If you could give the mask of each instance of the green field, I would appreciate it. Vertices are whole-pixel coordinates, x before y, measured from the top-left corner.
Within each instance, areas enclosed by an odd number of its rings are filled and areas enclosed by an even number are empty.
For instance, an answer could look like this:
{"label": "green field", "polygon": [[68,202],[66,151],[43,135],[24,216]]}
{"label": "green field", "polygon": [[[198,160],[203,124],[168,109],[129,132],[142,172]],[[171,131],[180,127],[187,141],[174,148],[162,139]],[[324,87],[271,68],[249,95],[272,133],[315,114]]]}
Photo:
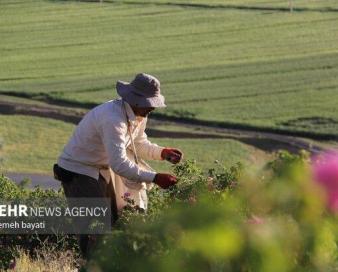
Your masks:
{"label": "green field", "polygon": [[138,72],[143,71],[156,75],[161,79],[163,92],[167,99],[168,107],[162,114],[179,117],[189,117],[193,119],[254,126],[258,129],[269,128],[337,135],[338,129],[338,77],[338,5],[337,1],[312,1],[306,0],[294,1],[294,13],[288,12],[288,1],[217,1],[110,1],[101,3],[95,2],[32,0],[3,0],[0,4],[0,37],[0,93],[27,95],[34,99],[53,99],[75,101],[85,106],[89,103],[99,103],[116,97],[114,86],[117,79],[129,81]]}
{"label": "green field", "polygon": [[[3,160],[0,164],[0,172],[14,172],[51,174],[52,165],[56,162],[57,158],[71,135],[75,127],[74,125],[46,118],[30,117],[20,115],[10,116],[0,115],[0,127],[1,143],[0,156]],[[225,139],[189,139],[151,138],[152,141],[164,146],[173,146],[181,149],[185,154],[185,159],[195,159],[200,167],[205,168],[217,167],[213,161],[219,160],[220,164],[228,167],[239,161],[253,162],[260,159],[252,156],[253,149],[246,145],[233,140]],[[171,167],[169,163],[165,162],[149,162],[158,171],[171,171]],[[180,127],[168,127],[168,130],[179,131]],[[166,127],[159,126],[158,129],[166,131]]]}

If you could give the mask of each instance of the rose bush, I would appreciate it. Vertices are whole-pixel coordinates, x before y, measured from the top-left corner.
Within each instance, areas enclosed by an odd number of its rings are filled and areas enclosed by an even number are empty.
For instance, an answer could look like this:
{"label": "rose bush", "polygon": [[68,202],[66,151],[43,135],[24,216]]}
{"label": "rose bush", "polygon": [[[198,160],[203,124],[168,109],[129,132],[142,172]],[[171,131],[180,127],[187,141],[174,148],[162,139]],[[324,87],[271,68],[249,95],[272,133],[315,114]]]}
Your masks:
{"label": "rose bush", "polygon": [[244,167],[239,164],[229,169],[219,167],[204,173],[191,161],[176,166],[174,170],[179,179],[179,183],[169,191],[157,189],[151,192],[148,213],[130,207],[120,218],[119,227],[106,237],[103,244],[97,252],[91,264],[103,271],[222,271],[333,271],[338,268],[337,253],[338,228],[336,216],[326,208],[325,188],[318,183],[313,175],[313,165],[308,154],[303,152],[297,155],[292,155],[286,152],[280,152],[274,161],[270,162],[261,172],[254,174],[245,172]]}
{"label": "rose bush", "polygon": [[[149,208],[147,212],[139,209],[131,200],[121,215],[111,234],[105,236],[93,259],[87,264],[88,271],[95,269],[99,271],[211,271],[334,271],[338,270],[337,251],[338,232],[335,196],[338,180],[337,156],[332,153],[312,158],[305,151],[295,155],[280,151],[274,160],[268,163],[259,173],[248,173],[241,163],[227,169],[216,163],[215,168],[204,172],[192,161],[187,161],[174,167],[173,171],[179,180],[176,186],[167,191],[156,188],[149,192]],[[0,235],[0,267],[6,269],[16,255],[15,245],[20,245],[31,250],[40,247],[43,237]],[[0,179],[0,195],[1,199],[26,198],[46,198],[63,192],[37,189],[31,191],[15,184],[3,176]],[[67,242],[54,248],[59,251],[70,247],[77,252],[77,247],[74,237],[69,236],[62,240]],[[49,237],[51,244],[58,244],[56,237]],[[128,201],[128,194],[123,197]]]}
{"label": "rose bush", "polygon": [[[2,230],[0,230],[0,271],[12,267],[14,268],[15,260],[18,256],[20,250],[27,252],[30,256],[34,257],[40,249],[47,249],[57,251],[63,251],[70,250],[74,252],[74,256],[78,254],[78,247],[76,237],[73,235],[50,235],[26,234],[14,235],[16,234],[8,235]],[[48,199],[57,199],[65,205],[66,201],[62,190],[57,191],[53,190],[44,190],[39,187],[35,187],[34,189],[30,189],[26,188],[27,180],[18,185],[3,175],[0,175],[0,198],[2,203],[19,201],[24,199],[26,203],[41,203],[41,201]]]}

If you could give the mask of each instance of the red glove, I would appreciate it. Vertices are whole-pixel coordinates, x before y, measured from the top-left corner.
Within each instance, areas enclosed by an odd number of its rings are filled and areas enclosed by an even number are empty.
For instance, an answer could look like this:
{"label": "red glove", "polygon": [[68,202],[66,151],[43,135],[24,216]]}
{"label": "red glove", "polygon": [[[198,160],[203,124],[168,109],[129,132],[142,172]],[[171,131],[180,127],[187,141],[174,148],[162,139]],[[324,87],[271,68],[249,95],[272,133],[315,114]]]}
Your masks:
{"label": "red glove", "polygon": [[169,174],[161,173],[157,173],[153,181],[156,184],[161,187],[161,188],[166,189],[176,184],[177,182],[177,180],[175,176]]}
{"label": "red glove", "polygon": [[174,164],[176,164],[180,162],[183,156],[183,154],[180,150],[173,148],[164,148],[161,153],[162,160],[163,159],[164,159]]}

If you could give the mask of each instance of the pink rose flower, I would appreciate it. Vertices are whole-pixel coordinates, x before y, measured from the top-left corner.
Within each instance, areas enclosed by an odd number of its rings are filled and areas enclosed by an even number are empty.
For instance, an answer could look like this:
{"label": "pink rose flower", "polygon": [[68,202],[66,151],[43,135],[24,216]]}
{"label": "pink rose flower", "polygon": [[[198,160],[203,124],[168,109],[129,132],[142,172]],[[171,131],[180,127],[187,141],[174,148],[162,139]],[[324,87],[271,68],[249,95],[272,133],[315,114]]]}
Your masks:
{"label": "pink rose flower", "polygon": [[265,220],[264,219],[260,217],[255,215],[251,215],[251,216],[247,221],[247,223],[251,224],[256,225],[264,224],[265,222]]}
{"label": "pink rose flower", "polygon": [[313,159],[312,168],[315,181],[323,187],[326,193],[328,202],[327,204],[329,209],[333,212],[338,213],[338,151],[330,151],[316,157]]}
{"label": "pink rose flower", "polygon": [[336,213],[338,213],[338,191],[336,191],[331,193],[330,193],[328,201],[329,201],[329,206],[332,211]]}
{"label": "pink rose flower", "polygon": [[124,198],[128,198],[132,195],[128,192],[125,192],[124,194]]}

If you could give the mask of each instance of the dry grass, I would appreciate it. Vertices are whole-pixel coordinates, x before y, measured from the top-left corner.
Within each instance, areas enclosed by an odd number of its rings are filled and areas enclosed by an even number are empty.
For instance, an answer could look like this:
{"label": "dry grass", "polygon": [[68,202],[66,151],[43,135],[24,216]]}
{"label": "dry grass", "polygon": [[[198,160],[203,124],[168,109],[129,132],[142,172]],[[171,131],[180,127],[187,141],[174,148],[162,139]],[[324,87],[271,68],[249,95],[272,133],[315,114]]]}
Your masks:
{"label": "dry grass", "polygon": [[65,272],[73,272],[78,271],[79,261],[75,255],[72,251],[55,251],[46,249],[42,249],[37,252],[37,257],[33,258],[26,252],[22,250],[19,250],[19,255],[20,257],[16,259],[12,266],[12,271],[19,272]]}

